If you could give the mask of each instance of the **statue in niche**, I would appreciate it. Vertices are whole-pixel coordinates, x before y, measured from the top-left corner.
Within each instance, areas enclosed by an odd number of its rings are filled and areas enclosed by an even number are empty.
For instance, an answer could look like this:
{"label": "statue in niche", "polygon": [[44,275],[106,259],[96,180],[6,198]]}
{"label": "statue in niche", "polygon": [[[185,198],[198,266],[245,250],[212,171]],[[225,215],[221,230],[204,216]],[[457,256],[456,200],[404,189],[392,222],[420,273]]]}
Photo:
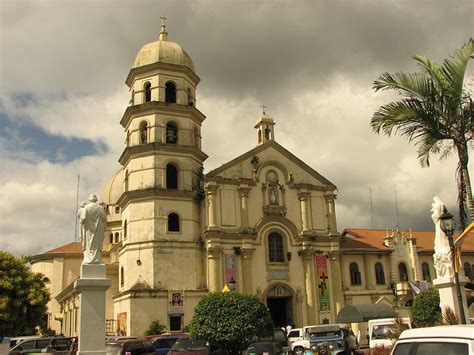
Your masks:
{"label": "statue in niche", "polygon": [[276,186],[270,186],[269,191],[270,199],[270,203],[273,204],[278,204],[278,190]]}
{"label": "statue in niche", "polygon": [[440,217],[443,212],[445,205],[438,196],[433,197],[432,210],[431,208],[432,213],[431,217],[435,225],[435,233],[434,248],[435,252],[433,256],[434,262],[434,266],[438,277],[452,277],[454,274],[452,264],[452,257],[447,236],[441,229],[440,221]]}
{"label": "statue in niche", "polygon": [[106,224],[106,215],[105,206],[97,203],[98,199],[96,195],[93,194],[89,196],[87,204],[82,203],[77,215],[80,220],[82,243],[84,251],[84,256],[82,264],[101,264],[102,243]]}

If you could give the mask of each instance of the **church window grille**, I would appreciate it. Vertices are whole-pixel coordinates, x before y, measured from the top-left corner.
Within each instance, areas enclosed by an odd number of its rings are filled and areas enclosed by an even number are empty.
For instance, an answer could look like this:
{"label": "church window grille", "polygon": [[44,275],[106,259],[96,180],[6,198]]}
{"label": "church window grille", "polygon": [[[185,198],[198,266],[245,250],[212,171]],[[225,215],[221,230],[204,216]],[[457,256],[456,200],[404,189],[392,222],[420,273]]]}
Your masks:
{"label": "church window grille", "polygon": [[166,167],[166,188],[171,189],[177,189],[178,187],[178,172],[177,168],[173,165],[169,163]]}
{"label": "church window grille", "polygon": [[169,319],[170,327],[170,331],[181,331],[181,316],[170,316]]}
{"label": "church window grille", "polygon": [[283,240],[282,236],[276,233],[271,233],[268,237],[269,257],[269,261],[272,262],[284,262],[283,244]]}
{"label": "church window grille", "polygon": [[376,263],[375,266],[375,271],[376,281],[377,285],[384,285],[385,283],[385,278],[383,266],[381,263]]}
{"label": "church window grille", "polygon": [[261,143],[262,139],[261,131],[259,129],[258,134],[258,143]]}
{"label": "church window grille", "polygon": [[178,214],[174,213],[170,213],[168,216],[168,231],[171,232],[179,232],[180,230],[180,222]]}
{"label": "church window grille", "polygon": [[120,272],[120,284],[123,288],[124,284],[124,269],[125,268],[121,267]]}
{"label": "church window grille", "polygon": [[144,90],[145,102],[150,102],[151,100],[151,84],[150,82],[146,82],[144,86]]}
{"label": "church window grille", "polygon": [[408,273],[407,268],[405,263],[401,262],[399,265],[399,275],[400,281],[404,282],[408,281]]}
{"label": "church window grille", "polygon": [[176,125],[173,123],[167,123],[166,128],[166,143],[171,144],[177,144],[178,139],[177,134],[178,130]]}
{"label": "church window grille", "polygon": [[271,132],[270,128],[265,128],[265,136],[266,140],[270,140],[270,132]]}
{"label": "church window grille", "polygon": [[147,122],[142,122],[140,125],[139,133],[140,135],[140,144],[143,144],[148,143],[148,126]]}
{"label": "church window grille", "polygon": [[351,285],[361,285],[361,274],[358,267],[357,263],[354,262],[350,264],[350,271]]}
{"label": "church window grille", "polygon": [[112,232],[109,237],[109,243],[112,244],[113,244],[114,241],[113,234]]}
{"label": "church window grille", "polygon": [[165,85],[165,102],[172,103],[176,103],[176,88],[175,84],[171,82],[167,82]]}
{"label": "church window grille", "polygon": [[423,280],[427,281],[431,281],[430,270],[428,263],[424,262],[423,264],[422,262],[422,274]]}
{"label": "church window grille", "polygon": [[472,272],[471,265],[467,262],[465,262],[463,266],[464,268],[464,272],[466,277],[470,280],[472,280]]}

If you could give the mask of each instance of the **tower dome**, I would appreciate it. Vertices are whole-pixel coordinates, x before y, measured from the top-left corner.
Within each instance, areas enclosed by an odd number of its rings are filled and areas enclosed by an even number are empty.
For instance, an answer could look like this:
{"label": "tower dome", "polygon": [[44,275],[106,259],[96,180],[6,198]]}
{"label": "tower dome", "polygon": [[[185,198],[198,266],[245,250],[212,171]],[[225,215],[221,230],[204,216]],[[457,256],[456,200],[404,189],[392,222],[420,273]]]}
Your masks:
{"label": "tower dome", "polygon": [[123,181],[124,179],[124,172],[123,168],[119,168],[115,173],[110,179],[105,186],[102,194],[101,201],[109,205],[115,205],[120,197],[124,191]]}
{"label": "tower dome", "polygon": [[132,68],[135,68],[158,62],[183,66],[190,68],[194,72],[195,70],[194,65],[190,57],[180,45],[167,39],[168,33],[166,32],[165,25],[163,24],[160,32],[158,41],[151,42],[143,46],[138,53],[133,64]]}

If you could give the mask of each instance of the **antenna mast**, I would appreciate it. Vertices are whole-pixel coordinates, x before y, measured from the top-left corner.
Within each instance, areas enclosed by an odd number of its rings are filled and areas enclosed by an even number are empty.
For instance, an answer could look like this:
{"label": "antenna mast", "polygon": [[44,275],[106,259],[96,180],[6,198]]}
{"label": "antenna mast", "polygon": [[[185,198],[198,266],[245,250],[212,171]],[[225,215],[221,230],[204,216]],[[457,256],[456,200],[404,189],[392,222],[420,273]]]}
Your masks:
{"label": "antenna mast", "polygon": [[77,213],[79,201],[79,190],[80,178],[80,174],[78,174],[77,185],[76,201],[75,212],[75,217],[74,215],[75,223],[74,242],[77,242],[77,238],[78,222]]}
{"label": "antenna mast", "polygon": [[371,222],[372,230],[374,230],[374,220],[373,205],[372,196],[372,192],[371,188],[369,188],[370,200],[370,204],[371,218]]}
{"label": "antenna mast", "polygon": [[396,228],[397,226],[397,231],[399,231],[400,226],[399,213],[398,206],[397,191],[395,183],[394,185],[394,193],[395,199],[396,215],[397,221]]}

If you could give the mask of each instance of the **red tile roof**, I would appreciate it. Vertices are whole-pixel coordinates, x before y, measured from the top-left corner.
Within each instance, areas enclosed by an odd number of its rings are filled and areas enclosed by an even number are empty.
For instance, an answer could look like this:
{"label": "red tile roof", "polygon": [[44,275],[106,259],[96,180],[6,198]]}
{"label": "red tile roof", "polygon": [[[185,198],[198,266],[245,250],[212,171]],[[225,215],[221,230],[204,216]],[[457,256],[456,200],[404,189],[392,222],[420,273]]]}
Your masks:
{"label": "red tile roof", "polygon": [[73,253],[71,254],[78,253],[82,253],[83,251],[82,246],[80,242],[73,242],[69,243],[59,247],[46,252],[45,254],[51,254],[62,253],[60,254],[69,253]]}
{"label": "red tile roof", "polygon": [[[388,248],[383,245],[384,239],[387,235],[391,235],[393,231],[350,228],[345,228],[341,234],[346,237],[341,246],[342,250],[359,249],[387,250]],[[435,231],[415,231],[405,230],[398,233],[403,234],[407,237],[412,237],[416,238],[417,245],[418,249],[427,250],[434,250],[434,243]],[[474,251],[474,231],[471,231],[463,244],[462,251]],[[459,232],[454,234],[454,241],[460,233]]]}

